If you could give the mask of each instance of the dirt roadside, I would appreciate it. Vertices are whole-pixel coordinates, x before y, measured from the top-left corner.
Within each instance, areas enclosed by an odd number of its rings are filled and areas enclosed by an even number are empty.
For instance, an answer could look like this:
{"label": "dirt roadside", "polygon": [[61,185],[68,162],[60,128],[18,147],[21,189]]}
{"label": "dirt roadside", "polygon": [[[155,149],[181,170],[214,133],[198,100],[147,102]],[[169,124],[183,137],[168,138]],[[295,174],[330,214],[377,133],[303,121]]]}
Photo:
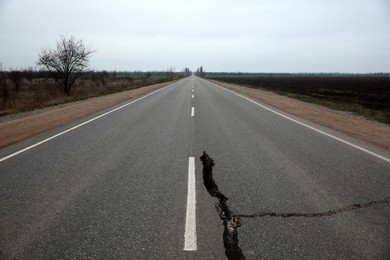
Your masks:
{"label": "dirt roadside", "polygon": [[103,96],[66,104],[29,112],[7,116],[0,118],[0,148],[23,140],[59,126],[65,125],[73,121],[88,115],[118,104],[127,100],[134,99],[141,96],[173,83],[174,82],[167,82],[148,86],[128,91]]}
{"label": "dirt roadside", "polygon": [[377,122],[368,120],[362,117],[346,112],[332,110],[318,105],[307,103],[294,99],[276,94],[270,91],[240,86],[217,81],[209,80],[221,86],[257,100],[263,103],[318,124],[343,133],[353,137],[379,146],[390,150],[390,126]]}
{"label": "dirt roadside", "polygon": [[[169,82],[144,87],[133,90],[90,99],[30,112],[0,118],[0,148],[23,140],[56,127],[67,124],[75,120],[130,99],[134,99],[148,93],[173,83]],[[217,84],[242,94],[258,100],[263,103],[274,107],[326,127],[339,131],[348,135],[374,144],[390,150],[390,127],[387,125],[368,120],[345,112],[331,110],[324,107],[299,101],[288,97],[278,95],[272,92],[213,81]]]}

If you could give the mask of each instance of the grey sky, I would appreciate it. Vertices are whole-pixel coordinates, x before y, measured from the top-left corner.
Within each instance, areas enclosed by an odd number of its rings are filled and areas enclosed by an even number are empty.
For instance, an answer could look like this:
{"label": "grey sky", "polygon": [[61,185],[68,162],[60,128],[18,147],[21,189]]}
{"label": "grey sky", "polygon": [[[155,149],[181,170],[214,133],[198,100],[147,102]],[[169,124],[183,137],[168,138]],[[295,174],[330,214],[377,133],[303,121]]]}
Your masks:
{"label": "grey sky", "polygon": [[390,72],[390,0],[205,0],[144,0],[140,1],[118,0],[105,1],[93,0],[0,0],[0,62],[6,67],[17,68],[31,66],[35,66],[39,51],[44,47],[54,47],[60,36],[67,34],[83,40],[89,46],[97,51],[91,59],[90,68],[98,70],[164,70],[172,67],[179,71],[186,66],[193,70],[202,65],[208,71],[286,72]]}

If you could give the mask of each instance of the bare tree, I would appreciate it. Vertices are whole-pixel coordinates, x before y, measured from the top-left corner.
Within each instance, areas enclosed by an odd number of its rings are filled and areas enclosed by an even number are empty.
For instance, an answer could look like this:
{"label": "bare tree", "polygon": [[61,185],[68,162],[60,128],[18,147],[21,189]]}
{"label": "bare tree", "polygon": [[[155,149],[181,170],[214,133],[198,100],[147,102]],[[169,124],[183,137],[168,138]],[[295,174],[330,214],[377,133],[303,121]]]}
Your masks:
{"label": "bare tree", "polygon": [[76,81],[88,67],[89,58],[94,51],[86,48],[82,40],[78,40],[74,37],[61,36],[61,40],[57,44],[57,49],[43,49],[39,56],[39,60],[36,65],[45,67],[54,77],[58,86],[59,86],[68,96],[72,87]]}

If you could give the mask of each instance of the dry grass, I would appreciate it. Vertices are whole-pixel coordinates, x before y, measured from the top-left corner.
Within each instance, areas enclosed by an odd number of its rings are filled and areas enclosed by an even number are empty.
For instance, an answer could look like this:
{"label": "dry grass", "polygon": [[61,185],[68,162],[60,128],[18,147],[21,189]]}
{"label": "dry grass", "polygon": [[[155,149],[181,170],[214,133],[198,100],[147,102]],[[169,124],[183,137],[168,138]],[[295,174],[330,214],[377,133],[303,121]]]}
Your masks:
{"label": "dry grass", "polygon": [[114,79],[84,80],[78,80],[69,95],[65,95],[56,85],[54,81],[50,79],[36,79],[30,80],[22,79],[17,92],[9,79],[7,83],[10,94],[5,103],[4,101],[4,97],[0,95],[0,116],[33,110],[54,105],[62,104],[79,100],[83,100],[89,98],[138,88],[144,86],[150,85],[167,81],[167,79]]}

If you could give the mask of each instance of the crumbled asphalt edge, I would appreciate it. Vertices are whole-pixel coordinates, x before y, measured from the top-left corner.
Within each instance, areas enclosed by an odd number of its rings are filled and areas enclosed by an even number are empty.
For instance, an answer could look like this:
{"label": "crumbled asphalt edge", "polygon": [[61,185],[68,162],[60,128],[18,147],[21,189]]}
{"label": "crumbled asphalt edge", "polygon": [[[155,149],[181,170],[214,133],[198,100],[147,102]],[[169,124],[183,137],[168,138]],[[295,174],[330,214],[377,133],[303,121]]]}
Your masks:
{"label": "crumbled asphalt edge", "polygon": [[232,211],[229,208],[226,202],[228,198],[220,192],[213,178],[212,172],[212,168],[215,164],[212,158],[204,151],[203,154],[200,158],[203,164],[203,176],[204,184],[209,194],[217,199],[215,206],[219,214],[221,220],[223,220],[224,229],[223,238],[225,250],[225,253],[228,259],[239,260],[246,259],[241,249],[238,244],[238,233],[237,229],[241,226],[240,222],[240,218],[238,215],[234,215]]}
{"label": "crumbled asphalt edge", "polygon": [[350,211],[364,208],[368,208],[374,206],[386,204],[390,203],[390,197],[387,197],[387,198],[380,200],[371,201],[367,203],[354,204],[349,206],[337,209],[335,209],[323,212],[313,213],[300,213],[292,212],[288,213],[266,212],[259,213],[253,214],[244,214],[234,215],[241,218],[259,218],[267,216],[274,217],[280,217],[284,218],[295,217],[308,217],[312,218],[317,217],[325,217]]}

